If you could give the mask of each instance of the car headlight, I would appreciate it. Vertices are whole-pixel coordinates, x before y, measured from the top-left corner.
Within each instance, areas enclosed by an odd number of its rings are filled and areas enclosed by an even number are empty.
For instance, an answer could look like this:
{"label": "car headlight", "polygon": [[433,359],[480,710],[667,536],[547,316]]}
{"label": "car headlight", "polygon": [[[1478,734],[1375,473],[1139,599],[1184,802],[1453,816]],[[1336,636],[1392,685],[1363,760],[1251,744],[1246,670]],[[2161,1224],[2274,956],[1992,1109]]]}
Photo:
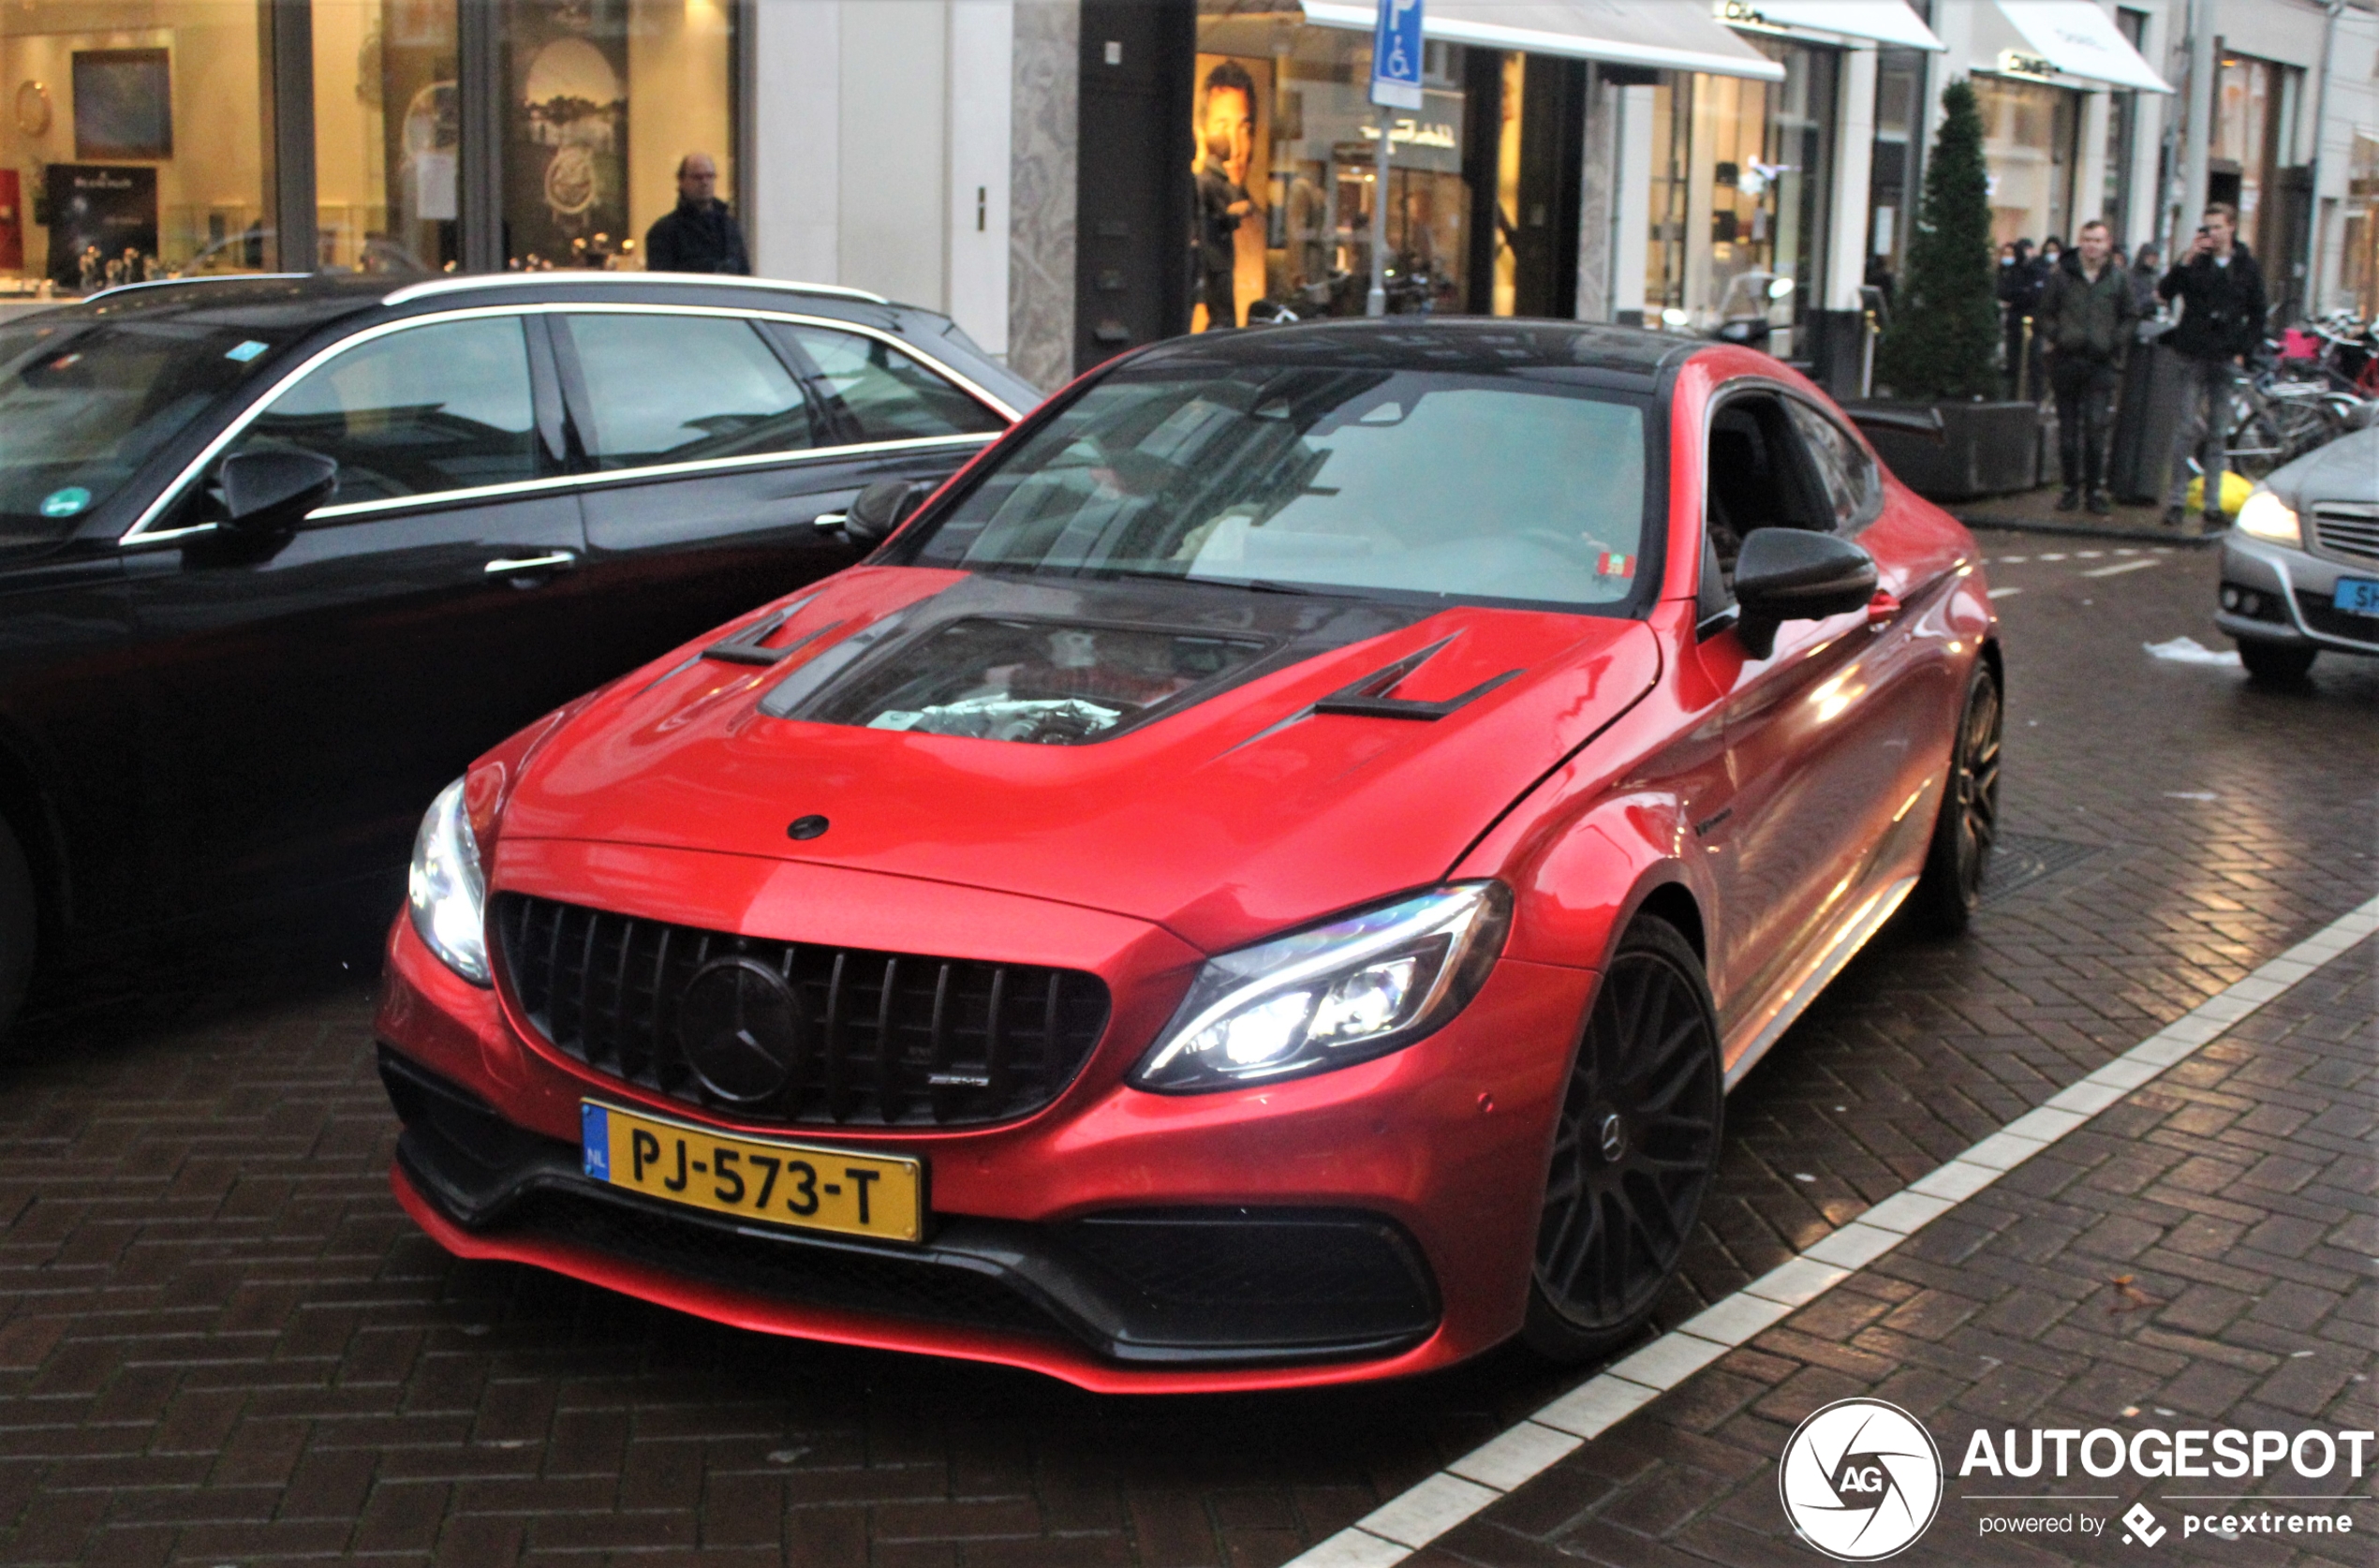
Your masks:
{"label": "car headlight", "polygon": [[2235,525],[2239,530],[2257,539],[2291,547],[2302,548],[2302,536],[2298,513],[2282,502],[2277,495],[2267,489],[2257,488],[2242,505]]}
{"label": "car headlight", "polygon": [[408,901],[413,926],[423,941],[455,972],[473,984],[484,986],[492,983],[484,931],[486,886],[476,840],[465,808],[465,779],[457,779],[436,796],[418,831],[408,875]]}
{"label": "car headlight", "polygon": [[1408,897],[1212,959],[1204,965],[1172,1021],[1131,1076],[1136,1087],[1165,1091],[1216,1090],[1334,1069],[1402,1048],[1442,1026],[1476,995],[1500,951],[1510,920],[1511,894],[1502,884],[1488,881],[1459,884]]}

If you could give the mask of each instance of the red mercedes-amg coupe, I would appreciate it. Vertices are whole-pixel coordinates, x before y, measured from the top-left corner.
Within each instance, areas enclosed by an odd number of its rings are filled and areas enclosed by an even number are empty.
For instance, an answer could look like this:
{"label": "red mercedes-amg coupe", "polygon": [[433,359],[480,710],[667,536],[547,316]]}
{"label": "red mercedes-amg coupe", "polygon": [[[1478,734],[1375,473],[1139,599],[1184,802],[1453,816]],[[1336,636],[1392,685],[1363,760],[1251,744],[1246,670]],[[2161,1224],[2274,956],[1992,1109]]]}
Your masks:
{"label": "red mercedes-amg coupe", "polygon": [[1719,1153],[1723,1097],[1896,908],[1955,930],[1975,905],[1995,828],[2002,688],[1995,624],[1972,539],[1886,475],[1839,409],[1778,362],[1742,348],[1574,324],[1398,319],[1196,336],[1127,355],[1057,396],[905,518],[897,485],[853,505],[854,537],[890,537],[867,560],[577,702],[488,754],[431,806],[388,952],[380,1067],[404,1125],[392,1183],[407,1212],[453,1253],[525,1262],[710,1318],[772,1333],[1010,1363],[1104,1390],[1217,1390],[1393,1377],[1448,1365],[1515,1337],[1568,1359],[1602,1354],[1640,1328],[1686,1245]]}

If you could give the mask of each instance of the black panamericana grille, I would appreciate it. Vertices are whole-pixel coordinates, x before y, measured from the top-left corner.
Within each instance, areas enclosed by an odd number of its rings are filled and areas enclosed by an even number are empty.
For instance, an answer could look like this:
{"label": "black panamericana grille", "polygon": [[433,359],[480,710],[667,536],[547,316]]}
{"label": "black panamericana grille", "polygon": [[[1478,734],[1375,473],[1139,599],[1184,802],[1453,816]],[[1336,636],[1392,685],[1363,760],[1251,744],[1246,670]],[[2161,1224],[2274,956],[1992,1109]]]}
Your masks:
{"label": "black panamericana grille", "polygon": [[[757,1121],[801,1125],[951,1127],[992,1123],[1027,1115],[1050,1103],[1080,1071],[1104,1028],[1111,1004],[1103,981],[1085,971],[785,942],[644,920],[517,894],[498,895],[494,910],[505,978],[526,1017],[554,1046],[595,1070],[685,1102]],[[721,1062],[716,1038],[746,1015],[747,1062]],[[736,984],[761,995],[747,1006],[731,993]]]}

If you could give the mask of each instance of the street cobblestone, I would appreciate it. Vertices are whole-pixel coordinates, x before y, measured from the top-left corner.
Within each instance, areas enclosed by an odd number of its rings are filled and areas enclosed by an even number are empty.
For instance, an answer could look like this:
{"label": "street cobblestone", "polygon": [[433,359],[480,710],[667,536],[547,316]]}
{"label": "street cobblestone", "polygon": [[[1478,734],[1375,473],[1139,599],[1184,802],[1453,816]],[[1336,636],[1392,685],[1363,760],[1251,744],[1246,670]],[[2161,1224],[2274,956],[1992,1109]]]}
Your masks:
{"label": "street cobblestone", "polygon": [[[1099,1398],[1019,1372],[773,1340],[699,1323],[525,1269],[452,1260],[410,1227],[385,1184],[394,1127],[371,1070],[366,945],[322,937],[189,954],[173,984],[137,969],[45,995],[0,1072],[0,1562],[246,1563],[347,1558],[393,1563],[1133,1564],[1137,1568],[1270,1567],[1332,1534],[1579,1381],[1515,1352],[1409,1385],[1184,1401]],[[2142,644],[2210,632],[2211,553],[2098,582],[2039,556],[2040,536],[1989,535],[2008,631],[2008,825],[2030,841],[2094,851],[1993,900],[1954,944],[1886,931],[1735,1094],[1721,1179],[1660,1324],[1669,1328],[1821,1238],[2379,890],[2379,666],[2325,660],[2301,692],[2250,691],[2237,671],[2151,660]],[[1728,1355],[1422,1554],[1421,1562],[1812,1562],[1781,1525],[1771,1466],[1797,1412],[1874,1390],[1931,1420],[2164,1409],[2368,1426],[2375,1344],[2372,957],[2334,966],[1842,1286]],[[1937,1561],[2047,1561],[2035,1546],[1936,1535]],[[2261,1545],[2223,1546],[2221,1561],[2275,1561]]]}

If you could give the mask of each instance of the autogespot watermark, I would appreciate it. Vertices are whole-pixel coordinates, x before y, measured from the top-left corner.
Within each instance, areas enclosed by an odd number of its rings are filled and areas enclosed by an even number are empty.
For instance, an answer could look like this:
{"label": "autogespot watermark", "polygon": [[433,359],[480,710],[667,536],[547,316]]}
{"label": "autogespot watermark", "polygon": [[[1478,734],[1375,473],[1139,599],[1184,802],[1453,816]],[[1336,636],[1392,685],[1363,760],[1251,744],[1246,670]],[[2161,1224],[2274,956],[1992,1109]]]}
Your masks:
{"label": "autogespot watermark", "polygon": [[[2153,1548],[2171,1535],[2230,1541],[2281,1537],[2298,1545],[2357,1532],[2352,1507],[2374,1501],[2367,1488],[2342,1490],[2368,1476],[2379,1435],[2371,1430],[2102,1427],[1975,1429],[1968,1441],[1957,1477],[1979,1486],[2040,1487],[2055,1481],[2252,1482],[2255,1493],[2170,1489],[2111,1516],[2122,1491],[1969,1490],[1955,1500],[1975,1507],[1975,1535],[2099,1541],[2111,1533],[2126,1547]],[[1854,1398],[1823,1407],[1804,1420],[1788,1440],[1779,1470],[1779,1493],[1788,1519],[1808,1546],[1840,1561],[1873,1561],[1898,1554],[1928,1532],[1944,1498],[1944,1468],[1929,1431],[1911,1413],[1884,1401]]]}

